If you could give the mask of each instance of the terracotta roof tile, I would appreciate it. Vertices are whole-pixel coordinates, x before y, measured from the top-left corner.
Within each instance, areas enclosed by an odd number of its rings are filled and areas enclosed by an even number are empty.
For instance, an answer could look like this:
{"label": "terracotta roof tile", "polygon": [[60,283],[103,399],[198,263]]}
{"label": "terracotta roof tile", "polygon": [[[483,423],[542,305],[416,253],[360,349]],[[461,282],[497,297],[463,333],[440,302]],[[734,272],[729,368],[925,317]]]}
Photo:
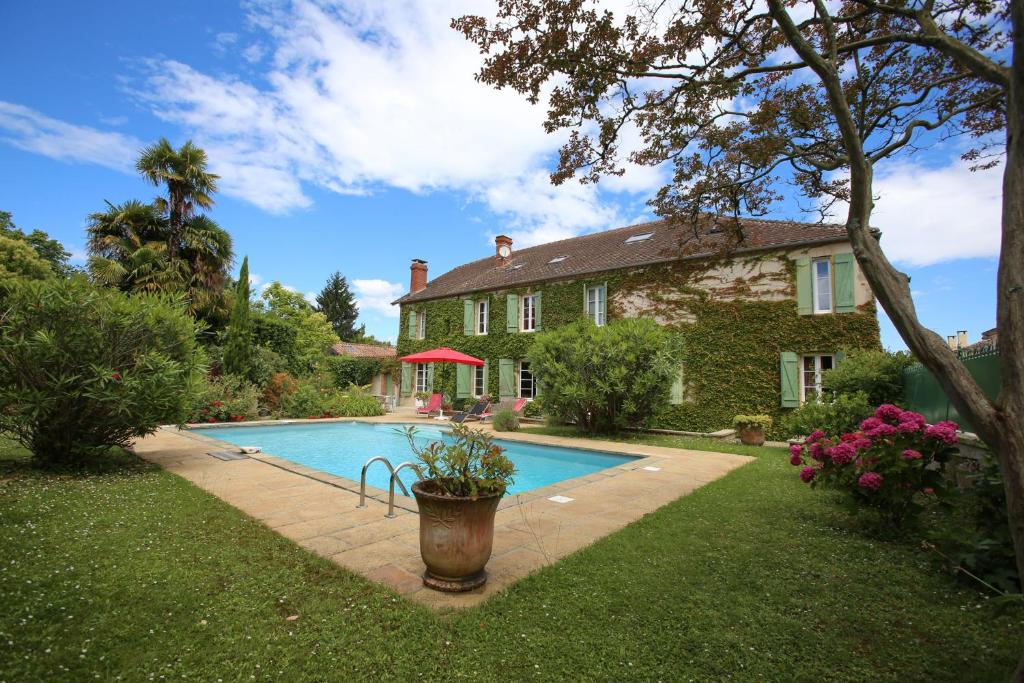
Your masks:
{"label": "terracotta roof tile", "polygon": [[[459,266],[428,282],[426,288],[414,294],[406,294],[393,303],[414,302],[519,286],[548,281],[578,278],[591,274],[688,258],[705,258],[727,250],[730,242],[734,242],[732,253],[808,244],[844,241],[848,238],[844,226],[748,218],[739,219],[743,238],[737,241],[736,231],[722,219],[708,217],[698,222],[683,224],[661,220],[590,234],[513,251],[510,261],[499,267],[493,255]],[[639,238],[650,233],[650,238]]]}
{"label": "terracotta roof tile", "polygon": [[330,350],[331,355],[367,358],[392,357],[396,356],[396,350],[394,347],[372,344],[361,344],[345,342],[341,342],[333,345]]}

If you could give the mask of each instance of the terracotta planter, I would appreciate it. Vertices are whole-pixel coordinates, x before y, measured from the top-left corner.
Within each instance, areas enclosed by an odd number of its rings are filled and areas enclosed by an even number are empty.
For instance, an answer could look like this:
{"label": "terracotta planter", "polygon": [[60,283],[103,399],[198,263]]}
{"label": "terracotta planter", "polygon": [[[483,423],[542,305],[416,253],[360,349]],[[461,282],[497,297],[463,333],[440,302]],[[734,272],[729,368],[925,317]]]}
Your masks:
{"label": "terracotta planter", "polygon": [[459,498],[433,493],[437,488],[433,481],[427,480],[413,484],[412,491],[419,506],[421,556],[427,568],[423,578],[424,585],[440,591],[453,592],[469,591],[485,584],[487,576],[484,568],[491,555],[494,532],[494,520],[497,507],[504,492],[477,498]]}
{"label": "terracotta planter", "polygon": [[739,434],[741,442],[746,445],[759,446],[763,445],[765,441],[764,430],[762,426],[746,426],[739,429]]}

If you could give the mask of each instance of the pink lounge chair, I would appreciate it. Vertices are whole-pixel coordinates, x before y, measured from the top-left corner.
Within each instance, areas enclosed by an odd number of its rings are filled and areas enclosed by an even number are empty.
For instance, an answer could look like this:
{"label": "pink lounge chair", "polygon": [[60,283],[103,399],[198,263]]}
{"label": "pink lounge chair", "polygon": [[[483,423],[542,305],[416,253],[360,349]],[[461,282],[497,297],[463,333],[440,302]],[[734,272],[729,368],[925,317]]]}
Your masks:
{"label": "pink lounge chair", "polygon": [[416,410],[419,415],[429,416],[440,411],[443,398],[441,393],[433,393],[426,406],[417,408]]}
{"label": "pink lounge chair", "polygon": [[486,412],[480,415],[480,420],[486,420],[492,418],[495,412],[505,409],[509,409],[518,416],[521,417],[528,400],[524,398],[514,400],[510,407],[505,401],[499,403],[497,407],[491,406],[492,412]]}

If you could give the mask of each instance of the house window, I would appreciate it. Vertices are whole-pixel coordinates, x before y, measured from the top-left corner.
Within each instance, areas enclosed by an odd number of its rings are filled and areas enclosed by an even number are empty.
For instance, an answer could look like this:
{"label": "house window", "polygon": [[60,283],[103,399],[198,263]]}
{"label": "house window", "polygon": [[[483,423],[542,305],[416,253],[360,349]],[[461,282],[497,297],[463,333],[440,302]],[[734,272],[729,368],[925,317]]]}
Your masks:
{"label": "house window", "polygon": [[426,325],[426,312],[424,311],[417,312],[416,339],[425,339]]}
{"label": "house window", "polygon": [[530,370],[530,363],[527,361],[520,361],[519,366],[519,398],[532,399],[535,397],[535,384],[533,376]]}
{"label": "house window", "polygon": [[486,335],[488,332],[489,308],[489,303],[487,299],[476,302],[476,335]]}
{"label": "house window", "polygon": [[429,364],[423,363],[418,363],[416,366],[416,385],[415,389],[417,393],[424,393],[429,391]]}
{"label": "house window", "polygon": [[587,314],[597,327],[605,324],[605,312],[606,308],[605,295],[605,289],[603,286],[587,287]]}
{"label": "house window", "polygon": [[526,295],[521,297],[522,309],[520,319],[520,329],[525,332],[534,331],[536,328],[536,299],[534,295]]}
{"label": "house window", "polygon": [[830,353],[821,355],[804,355],[802,361],[802,368],[801,397],[802,401],[815,400],[822,394],[822,372],[834,368],[834,357]]}
{"label": "house window", "polygon": [[827,257],[812,260],[813,301],[815,313],[831,313],[833,309],[832,284],[831,259]]}
{"label": "house window", "polygon": [[484,366],[478,366],[473,368],[474,396],[479,397],[486,395],[487,391],[486,387],[485,370]]}

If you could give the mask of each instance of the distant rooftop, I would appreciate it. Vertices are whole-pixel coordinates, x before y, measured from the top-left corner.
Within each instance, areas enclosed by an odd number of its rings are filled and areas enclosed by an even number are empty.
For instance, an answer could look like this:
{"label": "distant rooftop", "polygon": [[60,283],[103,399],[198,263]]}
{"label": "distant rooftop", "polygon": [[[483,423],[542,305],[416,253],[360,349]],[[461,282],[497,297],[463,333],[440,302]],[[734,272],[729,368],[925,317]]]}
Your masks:
{"label": "distant rooftop", "polygon": [[392,357],[396,356],[396,349],[390,346],[373,344],[363,344],[344,342],[333,344],[330,351],[332,355],[365,358],[369,358]]}

